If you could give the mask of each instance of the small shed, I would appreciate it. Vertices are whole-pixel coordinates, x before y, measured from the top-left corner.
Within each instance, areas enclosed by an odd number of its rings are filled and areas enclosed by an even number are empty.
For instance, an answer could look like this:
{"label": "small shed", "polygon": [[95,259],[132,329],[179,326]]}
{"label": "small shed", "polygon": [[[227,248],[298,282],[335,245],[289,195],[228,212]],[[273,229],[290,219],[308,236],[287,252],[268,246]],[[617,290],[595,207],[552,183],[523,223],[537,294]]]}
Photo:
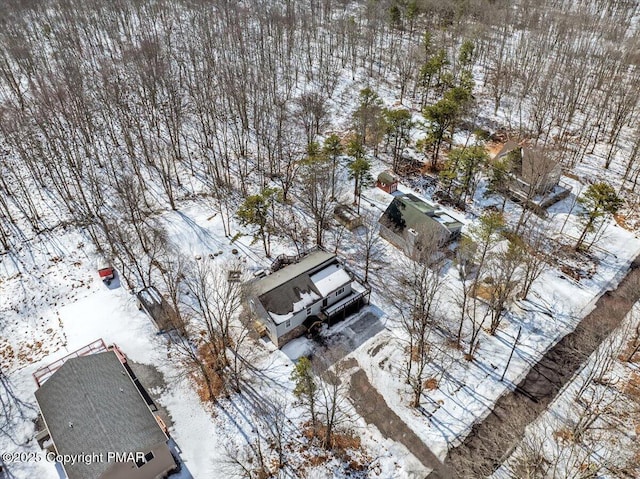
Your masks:
{"label": "small shed", "polygon": [[355,211],[347,205],[337,205],[334,210],[334,217],[337,221],[348,229],[353,230],[363,224],[362,217]]}
{"label": "small shed", "polygon": [[397,191],[398,183],[398,178],[389,170],[385,170],[378,175],[376,183],[377,187],[388,193],[392,193]]}
{"label": "small shed", "polygon": [[138,310],[144,310],[150,317],[158,329],[161,334],[175,329],[178,324],[178,315],[174,309],[154,286],[150,286],[143,289],[137,293]]}

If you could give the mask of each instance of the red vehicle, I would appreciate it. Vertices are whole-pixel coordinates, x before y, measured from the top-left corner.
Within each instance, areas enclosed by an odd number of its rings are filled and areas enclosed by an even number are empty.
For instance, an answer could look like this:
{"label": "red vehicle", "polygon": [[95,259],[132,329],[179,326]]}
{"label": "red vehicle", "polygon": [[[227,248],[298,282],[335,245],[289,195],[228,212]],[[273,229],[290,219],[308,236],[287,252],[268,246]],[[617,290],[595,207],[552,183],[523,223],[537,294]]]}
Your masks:
{"label": "red vehicle", "polygon": [[114,278],[114,270],[110,262],[101,259],[98,263],[98,273],[100,278],[108,285]]}

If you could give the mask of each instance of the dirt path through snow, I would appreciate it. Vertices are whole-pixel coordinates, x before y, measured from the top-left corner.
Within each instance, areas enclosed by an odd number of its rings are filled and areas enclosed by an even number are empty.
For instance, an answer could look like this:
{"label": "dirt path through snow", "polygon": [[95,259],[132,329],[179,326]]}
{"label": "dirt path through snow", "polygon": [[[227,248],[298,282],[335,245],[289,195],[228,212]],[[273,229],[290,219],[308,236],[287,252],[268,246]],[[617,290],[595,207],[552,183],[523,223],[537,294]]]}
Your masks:
{"label": "dirt path through snow", "polygon": [[[606,292],[599,298],[593,311],[584,318],[573,332],[567,335],[545,354],[513,392],[504,395],[499,399],[491,413],[480,423],[475,425],[469,435],[461,445],[449,451],[445,464],[455,471],[455,477],[462,479],[478,479],[491,474],[507,457],[523,436],[525,427],[536,419],[548,406],[602,341],[618,326],[640,297],[640,256],[634,260],[627,274],[615,290]],[[447,478],[435,469],[428,477],[434,479]]]}
{"label": "dirt path through snow", "polygon": [[[404,421],[391,410],[383,397],[370,383],[364,371],[358,367],[351,377],[349,395],[357,412],[369,424],[375,425],[383,436],[403,444],[427,469],[437,470],[440,478],[451,479],[455,477],[447,467],[443,465],[433,453],[407,425]],[[357,366],[357,362],[352,358],[346,366],[350,367]]]}

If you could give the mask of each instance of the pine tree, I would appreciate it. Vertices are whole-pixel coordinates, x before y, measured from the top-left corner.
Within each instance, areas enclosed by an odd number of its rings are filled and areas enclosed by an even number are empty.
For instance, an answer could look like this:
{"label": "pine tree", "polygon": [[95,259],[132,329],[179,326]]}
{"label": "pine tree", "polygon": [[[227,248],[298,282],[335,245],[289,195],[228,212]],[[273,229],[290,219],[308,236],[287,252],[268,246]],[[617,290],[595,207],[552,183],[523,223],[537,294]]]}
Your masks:
{"label": "pine tree", "polygon": [[387,138],[393,142],[393,159],[392,168],[394,172],[397,170],[399,160],[403,149],[408,144],[410,139],[409,134],[413,124],[410,111],[405,109],[393,110],[386,109],[384,112],[384,116],[386,120],[387,128]]}
{"label": "pine tree", "polygon": [[484,146],[475,145],[465,148],[458,148],[450,151],[446,166],[446,170],[450,172],[445,178],[452,176],[460,184],[459,195],[455,195],[457,200],[465,200],[469,196],[473,196],[477,187],[478,179],[477,177],[479,172],[486,164],[488,160],[488,155]]}
{"label": "pine tree", "polygon": [[254,225],[259,228],[255,236],[256,239],[260,238],[262,241],[266,257],[270,257],[270,237],[272,230],[269,224],[270,210],[272,211],[281,191],[276,188],[265,188],[258,194],[248,196],[238,210],[237,215],[243,225]]}
{"label": "pine tree", "polygon": [[327,155],[331,162],[331,197],[335,199],[335,190],[336,178],[335,178],[338,160],[338,158],[343,152],[343,147],[340,140],[339,136],[335,134],[332,134],[326,138],[323,145],[323,151],[325,155]]}
{"label": "pine tree", "polygon": [[301,403],[307,407],[311,419],[313,431],[315,436],[317,425],[317,413],[316,409],[317,403],[318,385],[313,373],[311,361],[307,357],[302,357],[297,362],[291,374],[290,378],[295,384],[293,392],[296,397]]}
{"label": "pine tree", "polygon": [[349,144],[347,149],[350,156],[355,157],[347,166],[349,173],[349,178],[354,180],[354,205],[357,205],[357,212],[360,213],[360,203],[362,187],[367,185],[372,179],[370,172],[371,165],[364,155],[364,150],[359,138],[355,137]]}
{"label": "pine tree", "polygon": [[618,197],[613,187],[605,182],[599,182],[590,185],[584,195],[578,200],[584,209],[583,215],[584,227],[580,236],[575,246],[576,251],[581,248],[585,240],[588,233],[600,229],[596,227],[597,223],[608,214],[615,214],[622,205],[622,199]]}
{"label": "pine tree", "polygon": [[380,131],[383,126],[382,121],[383,103],[376,92],[370,88],[366,87],[360,91],[359,98],[359,106],[353,114],[354,126],[355,133],[361,138],[363,145],[366,145],[377,139],[379,141]]}

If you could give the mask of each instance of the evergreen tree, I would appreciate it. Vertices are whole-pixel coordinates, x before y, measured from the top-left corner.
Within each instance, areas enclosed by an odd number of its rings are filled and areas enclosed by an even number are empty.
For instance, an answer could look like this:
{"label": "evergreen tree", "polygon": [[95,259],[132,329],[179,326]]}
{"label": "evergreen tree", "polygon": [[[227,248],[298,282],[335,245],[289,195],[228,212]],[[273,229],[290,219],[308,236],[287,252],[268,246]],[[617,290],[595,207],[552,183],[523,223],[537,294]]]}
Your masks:
{"label": "evergreen tree", "polygon": [[454,87],[447,91],[443,99],[433,105],[423,108],[423,116],[428,121],[427,136],[422,145],[432,150],[431,165],[431,169],[436,171],[440,151],[443,141],[451,138],[456,124],[465,110],[472,100],[472,91],[464,87]]}
{"label": "evergreen tree", "polygon": [[402,15],[399,7],[396,3],[389,8],[389,21],[392,27],[398,29],[402,29]]}
{"label": "evergreen tree", "polygon": [[360,212],[360,203],[362,187],[367,185],[372,179],[370,172],[371,165],[364,155],[364,150],[360,139],[357,137],[350,141],[347,149],[349,155],[355,158],[348,164],[349,176],[350,179],[354,180],[354,205],[357,205],[357,211]]}
{"label": "evergreen tree", "polygon": [[311,361],[306,357],[302,357],[297,362],[291,374],[291,379],[295,384],[293,392],[296,397],[307,409],[311,418],[314,435],[316,434],[317,422],[317,403],[318,385],[313,373]]}
{"label": "evergreen tree", "polygon": [[442,143],[448,136],[450,128],[459,114],[460,106],[457,102],[449,98],[445,98],[433,105],[423,108],[423,115],[429,123],[427,133],[427,137],[421,145],[432,150],[431,159],[431,170],[436,171],[440,151]]}
{"label": "evergreen tree", "polygon": [[583,215],[584,227],[580,236],[575,246],[576,251],[581,248],[585,240],[588,233],[599,230],[602,226],[604,217],[609,214],[615,214],[622,205],[622,199],[618,197],[613,187],[605,182],[600,182],[590,185],[584,195],[578,200],[584,209]]}
{"label": "evergreen tree", "polygon": [[410,0],[407,5],[406,14],[407,19],[409,23],[409,33],[411,37],[414,30],[415,21],[419,13],[419,9],[418,5],[417,0]]}
{"label": "evergreen tree", "polygon": [[238,210],[237,215],[243,225],[256,225],[258,229],[254,239],[261,239],[264,247],[265,255],[270,258],[270,238],[273,228],[269,223],[270,211],[272,214],[275,203],[280,195],[280,190],[276,188],[265,188],[258,194],[248,196]]}
{"label": "evergreen tree", "polygon": [[394,172],[396,171],[400,157],[404,148],[409,142],[410,138],[409,134],[413,124],[410,111],[405,109],[395,110],[387,110],[384,111],[387,127],[387,137],[392,142],[393,154],[393,159],[392,168]]}
{"label": "evergreen tree", "polygon": [[491,163],[491,175],[489,181],[489,189],[491,192],[503,195],[503,200],[501,208],[503,212],[505,207],[509,188],[509,183],[511,180],[510,176],[513,168],[513,164],[509,155],[504,155],[503,157],[494,159]]}
{"label": "evergreen tree", "polygon": [[473,57],[475,49],[473,42],[469,40],[462,43],[458,56],[458,64],[461,70],[468,70],[471,66],[473,61]]}
{"label": "evergreen tree", "polygon": [[[442,83],[442,76],[446,67],[449,63],[447,59],[445,49],[440,49],[436,54],[431,54],[431,35],[426,31],[424,44],[426,55],[426,59],[420,70],[420,75],[419,75],[422,92],[422,98],[421,102],[424,106],[429,95],[432,85],[440,86]],[[426,43],[428,39],[429,43]]]}
{"label": "evergreen tree", "polygon": [[354,125],[354,129],[356,133],[361,139],[363,145],[373,144],[376,139],[379,143],[383,117],[382,115],[383,109],[383,103],[376,92],[367,87],[360,91],[359,98],[359,105],[353,115]]}
{"label": "evergreen tree", "polygon": [[335,183],[336,185],[335,176],[337,167],[338,157],[342,154],[344,150],[339,137],[335,134],[332,134],[326,138],[323,145],[323,151],[326,156],[330,159],[332,168],[331,169],[331,197],[335,199]]}
{"label": "evergreen tree", "polygon": [[453,191],[456,199],[464,201],[469,196],[473,196],[477,187],[478,181],[478,174],[488,161],[488,155],[485,148],[479,145],[475,145],[470,147],[452,149],[445,164],[445,168],[441,173],[441,178],[449,193],[451,186],[455,181],[460,187]]}

